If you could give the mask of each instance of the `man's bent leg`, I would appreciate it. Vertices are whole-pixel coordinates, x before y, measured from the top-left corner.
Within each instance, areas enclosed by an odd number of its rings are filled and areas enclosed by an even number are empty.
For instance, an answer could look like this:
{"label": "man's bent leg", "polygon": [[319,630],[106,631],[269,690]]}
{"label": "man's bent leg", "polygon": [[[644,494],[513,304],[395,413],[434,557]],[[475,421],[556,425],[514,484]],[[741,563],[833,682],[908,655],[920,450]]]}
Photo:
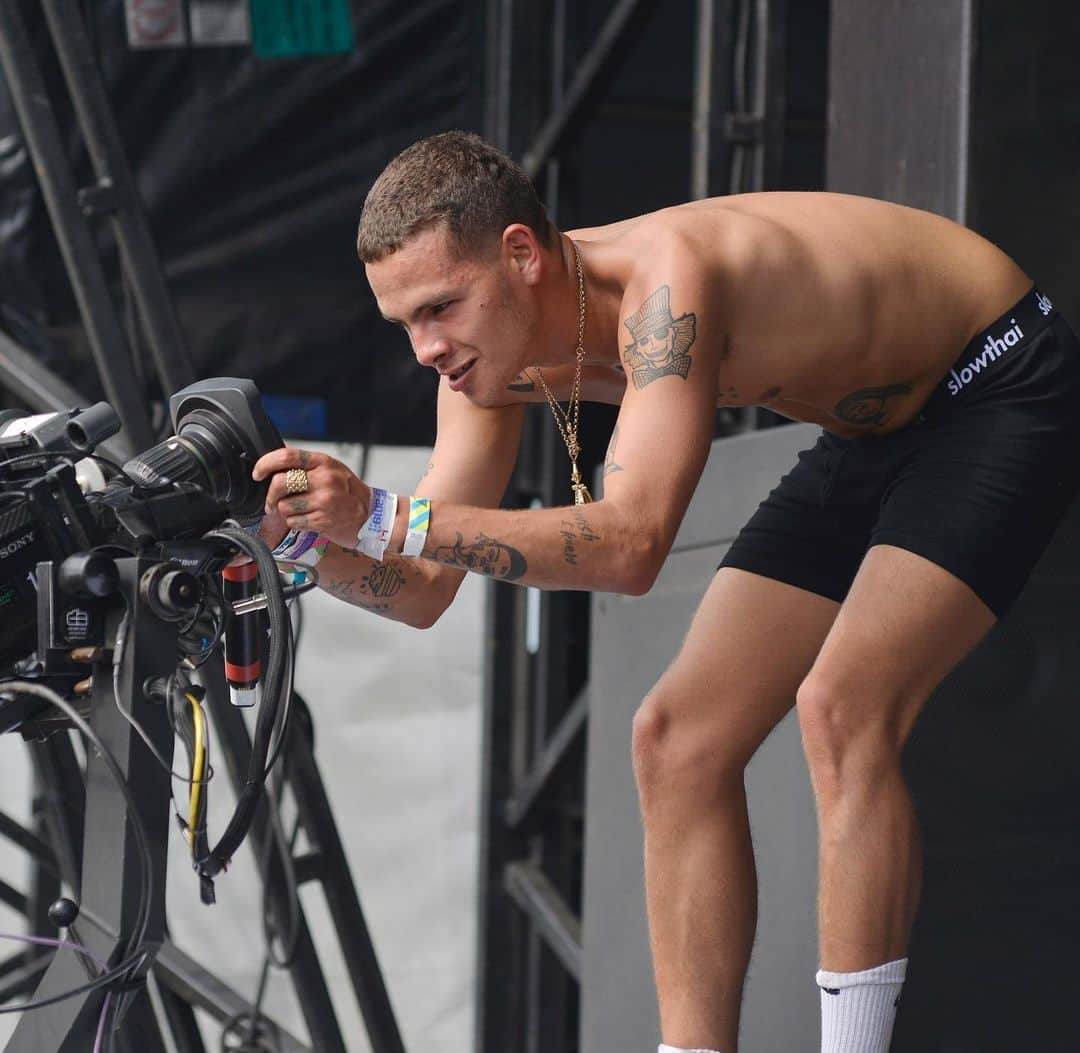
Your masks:
{"label": "man's bent leg", "polygon": [[676,1049],[736,1051],[741,993],[756,924],[756,881],[743,782],[745,766],[768,733],[794,704],[796,689],[812,665],[835,617],[839,605],[818,595],[736,569],[721,569],[699,607],[679,655],[644,702],[634,722],[634,759],[645,829],[645,873],[650,932],[664,1042]]}
{"label": "man's bent leg", "polygon": [[870,550],[810,674],[799,690],[798,709],[817,805],[820,841],[819,915],[824,1021],[829,1053],[840,1049],[869,1053],[887,1050],[899,987],[903,979],[907,943],[921,888],[921,858],[919,834],[912,802],[901,772],[901,751],[922,706],[939,683],[994,625],[995,616],[966,584],[921,556],[882,544]]}

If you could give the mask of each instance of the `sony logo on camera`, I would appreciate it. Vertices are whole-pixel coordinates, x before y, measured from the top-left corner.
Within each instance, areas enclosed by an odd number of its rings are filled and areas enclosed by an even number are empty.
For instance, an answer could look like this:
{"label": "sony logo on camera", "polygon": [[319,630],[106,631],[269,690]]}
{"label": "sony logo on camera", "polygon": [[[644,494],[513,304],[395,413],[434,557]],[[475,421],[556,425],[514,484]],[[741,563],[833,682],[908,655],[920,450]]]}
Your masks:
{"label": "sony logo on camera", "polygon": [[25,534],[8,542],[0,547],[0,559],[9,557],[27,546],[35,539],[34,531],[30,531]]}

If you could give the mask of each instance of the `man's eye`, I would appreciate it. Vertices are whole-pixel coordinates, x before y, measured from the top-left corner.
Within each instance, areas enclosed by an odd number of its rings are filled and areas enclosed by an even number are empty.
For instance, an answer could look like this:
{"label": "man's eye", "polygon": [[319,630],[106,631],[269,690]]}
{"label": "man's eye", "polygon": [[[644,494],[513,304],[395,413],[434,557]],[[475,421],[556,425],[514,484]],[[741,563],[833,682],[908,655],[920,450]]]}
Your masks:
{"label": "man's eye", "polygon": [[441,314],[444,310],[450,306],[450,302],[443,302],[433,306],[431,309],[432,314],[437,315]]}

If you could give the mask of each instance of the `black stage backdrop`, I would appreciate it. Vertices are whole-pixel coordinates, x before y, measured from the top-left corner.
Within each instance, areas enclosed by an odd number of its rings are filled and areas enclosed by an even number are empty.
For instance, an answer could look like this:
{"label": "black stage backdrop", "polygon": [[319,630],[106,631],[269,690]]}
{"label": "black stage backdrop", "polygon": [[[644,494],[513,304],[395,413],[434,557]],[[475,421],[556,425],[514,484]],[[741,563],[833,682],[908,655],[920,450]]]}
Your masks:
{"label": "black stage backdrop", "polygon": [[[165,269],[167,281],[200,376],[233,375],[254,377],[285,434],[340,440],[427,444],[433,439],[433,374],[416,366],[403,334],[380,319],[354,250],[356,224],[367,189],[389,157],[417,138],[450,128],[479,128],[482,82],[481,3],[446,0],[351,0],[353,47],[341,54],[280,58],[259,57],[250,46],[129,48],[123,0],[93,0],[82,5],[106,88]],[[0,77],[0,325],[91,399],[102,396],[51,228],[4,82]],[[38,5],[22,2],[82,186],[92,180]],[[126,298],[108,236],[100,237],[121,312]],[[158,395],[151,377],[145,384],[149,396]]]}

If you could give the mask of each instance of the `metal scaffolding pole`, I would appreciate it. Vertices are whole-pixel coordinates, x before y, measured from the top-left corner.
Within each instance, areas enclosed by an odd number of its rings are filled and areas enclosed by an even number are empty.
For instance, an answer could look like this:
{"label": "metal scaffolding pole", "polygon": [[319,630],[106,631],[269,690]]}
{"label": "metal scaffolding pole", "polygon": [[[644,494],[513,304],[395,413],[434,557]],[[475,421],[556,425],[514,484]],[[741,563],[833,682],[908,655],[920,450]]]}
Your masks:
{"label": "metal scaffolding pole", "polygon": [[642,5],[644,0],[617,0],[587,54],[583,57],[559,107],[552,112],[533,140],[522,160],[522,166],[530,178],[536,178],[548,158],[557,150],[573,121],[578,117],[590,91],[608,63]]}
{"label": "metal scaffolding pole", "polygon": [[115,317],[103,268],[90,230],[79,204],[79,194],[40,70],[16,3],[0,3],[0,62],[28,146],[87,333],[91,349],[107,398],[123,421],[122,439],[129,447],[141,450],[153,444],[154,436],[145,400],[134,382],[126,342]]}
{"label": "metal scaffolding pole", "polygon": [[193,382],[197,377],[171,302],[134,181],[94,60],[76,0],[41,0],[52,38],[97,179],[96,196],[91,197],[93,211],[109,216],[121,257],[145,331],[158,376],[165,393],[175,392]]}

